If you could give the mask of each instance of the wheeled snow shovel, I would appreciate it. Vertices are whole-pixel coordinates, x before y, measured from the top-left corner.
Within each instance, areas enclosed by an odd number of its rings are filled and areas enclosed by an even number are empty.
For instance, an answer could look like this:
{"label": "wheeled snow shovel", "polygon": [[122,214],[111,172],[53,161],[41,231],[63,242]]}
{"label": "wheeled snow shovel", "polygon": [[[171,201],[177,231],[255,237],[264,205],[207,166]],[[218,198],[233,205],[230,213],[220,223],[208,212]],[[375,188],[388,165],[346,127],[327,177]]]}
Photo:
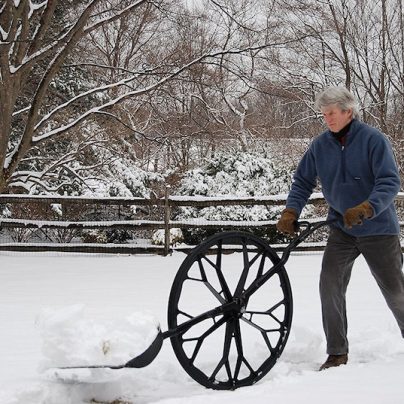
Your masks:
{"label": "wheeled snow shovel", "polygon": [[[235,231],[220,233],[210,237],[192,250],[180,266],[173,283],[168,301],[168,331],[163,332],[159,329],[155,338],[146,351],[121,366],[77,366],[68,368],[108,368],[115,369],[144,367],[151,363],[160,351],[164,339],[170,338],[175,355],[184,369],[195,381],[208,388],[226,390],[254,384],[266,375],[274,365],[285,347],[291,328],[293,307],[292,293],[288,276],[284,266],[293,250],[315,231],[324,226],[328,225],[333,221],[323,221],[318,223],[298,222],[299,234],[285,247],[280,258],[268,243],[260,238],[248,233]],[[238,251],[237,255],[228,253]]]}

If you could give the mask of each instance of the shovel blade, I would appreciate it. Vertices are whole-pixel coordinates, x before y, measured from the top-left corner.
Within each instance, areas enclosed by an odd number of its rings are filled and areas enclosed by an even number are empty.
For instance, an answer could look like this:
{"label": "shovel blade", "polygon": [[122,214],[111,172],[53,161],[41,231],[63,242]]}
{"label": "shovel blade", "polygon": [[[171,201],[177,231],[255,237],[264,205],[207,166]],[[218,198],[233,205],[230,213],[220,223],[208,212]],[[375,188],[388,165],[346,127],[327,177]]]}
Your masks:
{"label": "shovel blade", "polygon": [[148,348],[141,354],[132,359],[126,363],[123,367],[128,368],[141,368],[149,365],[153,361],[160,351],[162,346],[163,340],[163,335],[160,329],[159,329],[157,334],[155,338]]}
{"label": "shovel blade", "polygon": [[158,328],[158,332],[154,340],[144,352],[130,360],[124,364],[120,365],[86,365],[72,366],[58,367],[57,369],[63,370],[74,369],[98,369],[107,368],[112,369],[135,368],[140,368],[144,367],[148,365],[153,361],[160,351],[162,346],[163,340],[163,335],[160,328]]}

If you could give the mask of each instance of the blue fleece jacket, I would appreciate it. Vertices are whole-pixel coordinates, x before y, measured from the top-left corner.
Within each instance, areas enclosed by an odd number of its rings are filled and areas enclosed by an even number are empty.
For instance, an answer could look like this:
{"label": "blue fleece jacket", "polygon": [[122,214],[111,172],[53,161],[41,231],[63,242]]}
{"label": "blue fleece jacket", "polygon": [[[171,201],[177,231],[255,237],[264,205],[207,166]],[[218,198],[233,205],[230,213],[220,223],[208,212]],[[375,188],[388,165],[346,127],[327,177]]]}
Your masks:
{"label": "blue fleece jacket", "polygon": [[[326,131],[314,139],[310,147],[301,160],[295,173],[291,189],[286,203],[286,207],[295,209],[299,216],[306,203],[319,179],[324,197],[329,206],[328,219],[338,218],[336,226],[352,236],[391,235],[399,233],[399,224],[393,201],[400,188],[400,181],[398,171],[390,143],[382,133],[358,120],[354,120],[347,134],[344,146],[334,137],[330,131]],[[374,214],[370,220],[364,220],[362,225],[354,226],[350,229],[344,228],[342,215],[348,209],[361,203],[367,199],[373,208]]]}

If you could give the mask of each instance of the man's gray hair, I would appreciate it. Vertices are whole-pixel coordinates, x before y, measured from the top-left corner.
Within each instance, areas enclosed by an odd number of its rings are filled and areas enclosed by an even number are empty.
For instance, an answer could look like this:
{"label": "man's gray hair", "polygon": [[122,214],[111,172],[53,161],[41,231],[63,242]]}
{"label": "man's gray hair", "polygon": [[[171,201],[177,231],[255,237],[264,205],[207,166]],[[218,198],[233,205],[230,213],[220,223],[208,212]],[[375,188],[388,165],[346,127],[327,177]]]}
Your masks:
{"label": "man's gray hair", "polygon": [[316,109],[320,111],[322,107],[326,107],[332,105],[337,105],[341,110],[346,111],[352,109],[353,114],[353,118],[357,118],[359,115],[359,111],[357,103],[355,98],[351,92],[347,88],[340,86],[331,86],[326,88],[316,96],[315,103]]}

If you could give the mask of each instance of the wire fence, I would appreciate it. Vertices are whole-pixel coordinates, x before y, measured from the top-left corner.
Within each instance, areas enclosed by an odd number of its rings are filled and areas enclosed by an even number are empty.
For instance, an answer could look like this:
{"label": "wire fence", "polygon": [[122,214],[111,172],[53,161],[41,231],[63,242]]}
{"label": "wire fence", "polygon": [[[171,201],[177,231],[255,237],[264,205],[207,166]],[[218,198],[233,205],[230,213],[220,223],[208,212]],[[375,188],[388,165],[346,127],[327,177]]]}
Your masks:
{"label": "wire fence", "polygon": [[[92,198],[65,196],[0,195],[0,251],[45,251],[137,254],[142,253],[168,255],[174,250],[187,251],[209,234],[229,230],[248,230],[266,238],[273,248],[279,250],[283,248],[288,239],[275,231],[276,216],[285,204],[287,195],[277,195],[262,197],[190,197],[170,195],[168,186],[164,198],[128,198],[120,197]],[[247,210],[260,205],[272,213],[269,220],[207,220],[199,217],[184,219],[177,213],[183,209],[193,208],[196,212],[206,208],[218,209],[232,206],[244,206]],[[311,212],[316,217],[308,220],[315,222],[323,220],[327,210],[322,194],[313,194],[309,201]],[[299,246],[300,251],[321,250],[325,247],[326,231]],[[395,200],[400,217],[404,211],[404,193],[400,193]],[[404,229],[404,222],[400,222],[401,228]]]}

